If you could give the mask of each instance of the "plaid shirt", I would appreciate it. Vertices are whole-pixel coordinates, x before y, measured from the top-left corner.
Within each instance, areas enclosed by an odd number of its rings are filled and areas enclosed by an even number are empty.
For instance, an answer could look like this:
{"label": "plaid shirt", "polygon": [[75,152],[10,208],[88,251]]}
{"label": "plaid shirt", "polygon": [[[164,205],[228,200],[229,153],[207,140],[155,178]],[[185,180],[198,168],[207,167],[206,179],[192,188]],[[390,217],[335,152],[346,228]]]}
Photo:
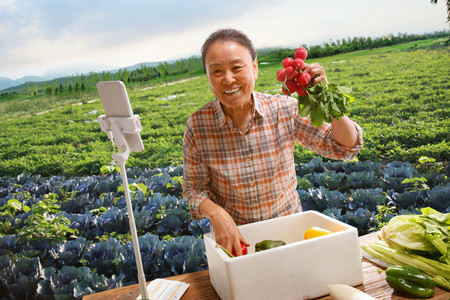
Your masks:
{"label": "plaid shirt", "polygon": [[220,103],[217,99],[210,102],[190,116],[185,131],[183,142],[184,175],[183,196],[189,203],[191,216],[195,219],[205,218],[197,209],[203,200],[210,199],[228,212],[238,225],[254,222],[301,211],[301,206],[296,188],[297,182],[293,152],[296,141],[306,148],[329,158],[351,160],[355,157],[362,145],[362,129],[355,123],[359,136],[359,144],[353,148],[343,146],[334,141],[331,132],[331,125],[326,123],[320,127],[313,126],[308,119],[301,117],[298,113],[297,99],[279,95],[262,94],[254,91],[252,95],[254,100],[253,116],[245,134],[235,127],[230,118],[223,114]]}

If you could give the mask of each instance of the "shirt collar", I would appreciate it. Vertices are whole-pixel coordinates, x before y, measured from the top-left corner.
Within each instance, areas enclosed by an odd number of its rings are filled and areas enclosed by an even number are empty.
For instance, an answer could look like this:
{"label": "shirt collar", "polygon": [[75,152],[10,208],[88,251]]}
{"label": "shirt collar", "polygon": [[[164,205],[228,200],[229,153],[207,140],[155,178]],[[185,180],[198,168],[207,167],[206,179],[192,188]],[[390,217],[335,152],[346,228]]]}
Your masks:
{"label": "shirt collar", "polygon": [[[223,111],[219,100],[215,99],[213,102],[213,113],[216,121],[216,125],[219,127],[224,126],[226,123],[226,117]],[[259,115],[264,118],[264,109],[263,107],[261,94],[253,90],[252,95],[252,96],[254,100],[255,113],[254,120]]]}
{"label": "shirt collar", "polygon": [[261,93],[254,91],[253,91],[252,95],[254,100],[255,110],[255,117],[259,114],[263,119],[265,116],[265,110],[262,101],[262,97]]}

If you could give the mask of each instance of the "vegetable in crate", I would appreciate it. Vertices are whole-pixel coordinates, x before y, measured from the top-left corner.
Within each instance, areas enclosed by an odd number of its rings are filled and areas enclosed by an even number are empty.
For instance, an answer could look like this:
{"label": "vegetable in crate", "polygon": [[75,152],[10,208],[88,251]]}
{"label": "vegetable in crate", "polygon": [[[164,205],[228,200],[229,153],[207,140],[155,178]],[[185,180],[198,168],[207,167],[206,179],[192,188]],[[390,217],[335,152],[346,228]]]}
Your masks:
{"label": "vegetable in crate", "polygon": [[[242,242],[240,243],[241,251],[242,255],[246,255],[247,253],[247,246],[243,243]],[[232,251],[232,255],[237,256],[237,254],[234,248]]]}
{"label": "vegetable in crate", "polygon": [[[226,248],[218,244],[216,244],[216,247],[222,249],[229,257],[233,258],[237,256],[237,254],[235,250],[233,249],[231,254]],[[241,241],[241,249],[242,255],[246,255],[248,253],[247,248],[247,246],[243,243]]]}
{"label": "vegetable in crate", "polygon": [[349,95],[352,89],[332,84],[328,84],[324,81],[317,84],[313,85],[314,78],[305,70],[306,64],[304,61],[307,56],[307,50],[303,47],[299,47],[294,54],[294,59],[288,57],[284,59],[282,63],[284,68],[277,71],[276,77],[278,81],[282,82],[282,92],[289,96],[295,93],[298,93],[298,98],[299,114],[303,117],[310,116],[311,123],[315,126],[320,126],[325,122],[331,123],[332,117],[337,120],[349,112],[349,103],[353,102],[354,98]]}
{"label": "vegetable in crate", "polygon": [[321,236],[330,234],[332,232],[330,231],[319,227],[313,226],[305,231],[304,236],[304,238],[305,240]]}
{"label": "vegetable in crate", "polygon": [[435,283],[431,278],[423,274],[421,271],[414,267],[408,265],[398,266],[400,265],[395,265],[387,268],[386,272],[386,280],[391,287],[399,291],[422,298],[431,298],[434,294]]}
{"label": "vegetable in crate", "polygon": [[255,244],[255,252],[257,252],[274,248],[285,245],[287,244],[283,241],[279,240],[264,240]]}

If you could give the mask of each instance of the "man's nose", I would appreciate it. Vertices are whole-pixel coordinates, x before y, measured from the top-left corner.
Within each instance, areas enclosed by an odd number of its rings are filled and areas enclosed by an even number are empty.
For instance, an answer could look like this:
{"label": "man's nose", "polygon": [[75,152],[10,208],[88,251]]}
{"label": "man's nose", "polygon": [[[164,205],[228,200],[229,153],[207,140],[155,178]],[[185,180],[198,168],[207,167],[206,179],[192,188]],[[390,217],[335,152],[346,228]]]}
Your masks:
{"label": "man's nose", "polygon": [[224,83],[229,84],[234,82],[235,80],[234,73],[230,70],[228,71],[226,71],[224,77]]}

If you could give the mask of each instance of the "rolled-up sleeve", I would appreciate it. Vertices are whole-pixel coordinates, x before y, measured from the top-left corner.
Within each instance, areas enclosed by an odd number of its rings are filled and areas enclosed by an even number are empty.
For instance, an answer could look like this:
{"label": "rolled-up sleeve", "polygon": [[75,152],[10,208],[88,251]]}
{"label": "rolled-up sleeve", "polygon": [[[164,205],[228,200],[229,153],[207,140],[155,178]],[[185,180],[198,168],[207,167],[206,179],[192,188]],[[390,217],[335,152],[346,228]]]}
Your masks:
{"label": "rolled-up sleeve", "polygon": [[327,158],[338,160],[353,160],[359,152],[363,145],[363,130],[357,123],[353,122],[358,133],[358,141],[357,145],[353,147],[349,147],[342,145],[335,140],[332,135],[331,124],[325,122],[321,127],[316,127],[310,122],[309,118],[304,118],[297,114],[294,124],[296,129],[296,141],[300,143],[302,146]]}
{"label": "rolled-up sleeve", "polygon": [[193,134],[190,128],[190,123],[189,120],[185,130],[183,141],[183,181],[182,185],[183,189],[183,197],[189,204],[190,213],[192,218],[198,220],[205,217],[199,211],[199,205],[206,199],[212,199],[211,194],[207,189],[208,182],[211,180],[207,166],[202,163],[202,158],[198,152]]}
{"label": "rolled-up sleeve", "polygon": [[350,147],[342,145],[335,140],[332,135],[331,128],[327,136],[327,139],[331,140],[331,142],[333,146],[333,152],[332,156],[336,156],[341,158],[338,159],[345,160],[354,160],[354,159],[361,149],[363,145],[363,131],[362,129],[356,122],[352,121],[353,122],[358,133],[358,142],[356,146],[352,147]]}

